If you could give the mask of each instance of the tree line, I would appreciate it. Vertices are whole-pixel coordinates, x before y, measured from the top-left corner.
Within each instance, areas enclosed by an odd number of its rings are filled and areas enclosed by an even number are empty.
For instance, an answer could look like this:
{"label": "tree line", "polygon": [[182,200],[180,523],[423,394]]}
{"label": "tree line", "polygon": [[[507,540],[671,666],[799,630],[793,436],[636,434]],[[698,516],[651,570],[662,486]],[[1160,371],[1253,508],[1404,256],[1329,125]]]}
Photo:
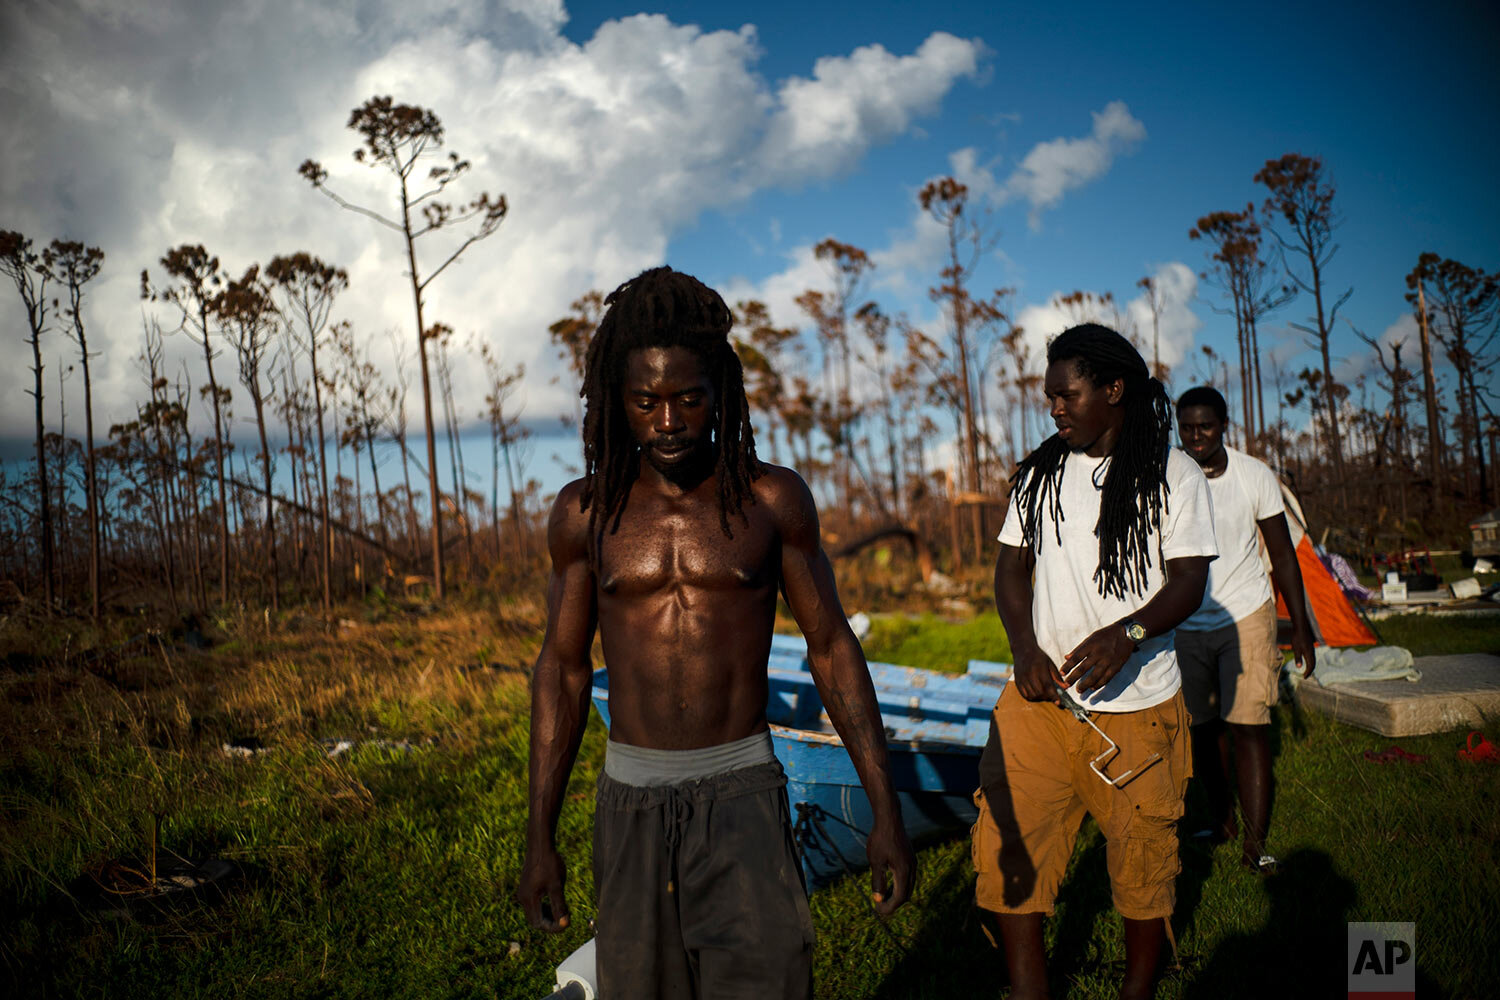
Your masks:
{"label": "tree line", "polygon": [[[384,372],[371,360],[371,335],[336,315],[348,272],[301,250],[232,273],[203,245],[177,245],[141,274],[142,332],[137,363],[145,389],[133,417],[96,436],[83,298],[106,260],[102,249],[59,238],[42,248],[18,231],[0,231],[0,268],[18,292],[33,369],[35,452],[23,474],[0,480],[0,574],[50,609],[72,608],[99,618],[106,596],[157,590],[175,613],[248,599],[277,611],[285,601],[333,603],[369,587],[423,583],[441,600],[448,585],[530,562],[542,551],[539,485],[527,476],[531,436],[515,399],[526,370],[503,362],[489,343],[430,318],[429,288],[471,245],[498,232],[508,210],[504,195],[453,199],[471,164],[444,146],[444,126],[432,111],[376,96],[352,111],[347,125],[362,138],[354,160],[389,175],[390,209],[349,202],[310,159],[298,171],[317,193],[387,229],[402,250],[414,321],[406,332],[390,331],[396,363]],[[1373,351],[1373,375],[1338,381],[1331,342],[1353,290],[1337,271],[1335,185],[1320,158],[1293,153],[1268,161],[1253,176],[1261,201],[1200,216],[1186,234],[1205,248],[1203,278],[1236,331],[1234,349],[1208,342],[1174,370],[1161,359],[1163,291],[1149,275],[1136,282],[1150,326],[1108,292],[1074,291],[1050,303],[1070,322],[1101,321],[1128,335],[1172,390],[1212,383],[1232,401],[1234,444],[1275,466],[1301,496],[1314,524],[1342,526],[1338,544],[1364,552],[1461,537],[1466,518],[1493,505],[1500,437],[1491,388],[1500,297],[1496,275],[1423,251],[1405,280],[1418,331],[1415,345],[1352,331]],[[1015,462],[1051,432],[1041,391],[1044,363],[1016,319],[1013,288],[980,289],[976,275],[1001,236],[992,217],[957,178],[938,177],[919,190],[918,204],[944,233],[944,254],[928,290],[939,320],[923,326],[868,294],[874,262],[865,250],[829,237],[813,249],[827,280],[796,297],[800,325],[778,325],[763,301],[736,302],[735,345],[743,362],[763,458],[797,467],[820,496],[831,551],[845,555],[878,538],[906,537],[924,563],[954,569],[986,560]],[[578,388],[588,341],[604,312],[602,292],[585,292],[548,331]],[[76,358],[85,409],[81,436],[69,436],[65,407],[47,428],[44,343],[60,336],[72,342],[56,363],[59,394]],[[1317,360],[1302,367],[1262,342],[1267,317],[1296,307],[1302,316],[1287,321]],[[474,489],[459,430],[471,421],[489,428],[489,490]],[[453,394],[454,366],[477,361],[487,377],[483,409],[461,414]],[[415,358],[426,453],[407,448],[408,367]],[[165,338],[188,338],[202,370],[166,370]],[[256,427],[254,455],[237,448],[229,430],[238,418]],[[382,471],[376,448],[400,456],[400,482]]]}

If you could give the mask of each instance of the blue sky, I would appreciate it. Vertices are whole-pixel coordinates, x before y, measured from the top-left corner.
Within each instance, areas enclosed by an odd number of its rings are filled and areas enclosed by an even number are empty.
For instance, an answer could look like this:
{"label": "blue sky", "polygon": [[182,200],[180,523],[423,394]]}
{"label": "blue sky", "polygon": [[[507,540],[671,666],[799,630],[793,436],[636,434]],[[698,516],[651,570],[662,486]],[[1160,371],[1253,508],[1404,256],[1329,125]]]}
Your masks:
{"label": "blue sky", "polygon": [[[1262,200],[1252,175],[1267,158],[1294,151],[1323,157],[1338,187],[1341,250],[1327,276],[1334,289],[1355,288],[1342,315],[1372,336],[1410,336],[1403,277],[1426,249],[1490,270],[1500,267],[1500,196],[1492,178],[1500,158],[1500,91],[1486,70],[1500,26],[1493,4],[1263,4],[1219,10],[1207,5],[862,4],[858,5],[660,3],[649,8],[540,0],[408,5],[389,0],[290,0],[254,5],[166,0],[119,9],[80,1],[7,5],[0,24],[0,105],[15,136],[0,153],[0,226],[99,243],[109,256],[88,315],[99,348],[101,422],[127,418],[140,392],[138,274],[172,245],[202,241],[236,274],[251,262],[303,246],[351,269],[342,313],[365,332],[379,362],[386,330],[410,327],[395,249],[372,227],[317,197],[294,175],[301,158],[318,157],[347,194],[376,201],[388,193],[349,161],[348,110],[374,92],[433,107],[448,125],[450,144],[475,160],[474,185],[507,192],[514,208],[502,231],[432,290],[432,312],[528,369],[527,416],[545,430],[570,407],[544,329],[579,294],[665,260],[736,297],[765,297],[784,326],[802,323],[789,298],[821,275],[807,251],[826,235],[865,247],[880,263],[869,293],[920,322],[938,322],[923,292],[939,267],[931,232],[918,223],[914,194],[927,179],[953,172],[991,196],[1001,240],[975,284],[1016,287],[1016,313],[1039,343],[1056,330],[1049,297],[1079,288],[1130,300],[1142,275],[1177,277],[1167,336],[1178,357],[1206,343],[1232,351],[1233,329],[1213,288],[1191,281],[1205,254],[1186,234],[1200,214]],[[0,435],[18,444],[30,436],[29,374],[20,362],[0,372]],[[1262,327],[1295,368],[1311,361],[1282,327],[1311,311],[1304,297]],[[539,444],[531,471],[553,490],[564,474],[548,457],[570,446],[563,439]],[[1344,327],[1335,342],[1346,375],[1367,369],[1369,351]],[[20,358],[21,310],[8,291],[0,307],[0,334]],[[459,377],[460,413],[477,412],[483,388],[467,369]],[[195,381],[187,343],[172,347]]]}

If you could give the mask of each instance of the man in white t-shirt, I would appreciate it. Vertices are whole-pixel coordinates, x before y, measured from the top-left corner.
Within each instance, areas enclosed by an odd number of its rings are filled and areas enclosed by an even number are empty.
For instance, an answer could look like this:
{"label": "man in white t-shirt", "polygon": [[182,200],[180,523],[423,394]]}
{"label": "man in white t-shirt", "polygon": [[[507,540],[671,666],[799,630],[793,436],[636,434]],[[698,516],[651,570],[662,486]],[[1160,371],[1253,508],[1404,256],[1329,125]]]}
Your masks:
{"label": "man in white t-shirt", "polygon": [[1276,604],[1261,552],[1262,538],[1271,561],[1271,570],[1292,619],[1292,654],[1308,676],[1316,663],[1300,568],[1286,522],[1280,485],[1273,470],[1257,459],[1224,445],[1228,411],[1223,395],[1211,387],[1193,387],[1177,401],[1178,428],[1184,451],[1204,469],[1213,501],[1215,537],[1220,555],[1211,567],[1202,607],[1179,626],[1177,642],[1185,698],[1192,720],[1194,768],[1210,801],[1211,825],[1198,836],[1218,843],[1239,836],[1232,808],[1236,790],[1244,820],[1241,863],[1255,872],[1273,874],[1277,861],[1264,849],[1271,802],[1270,707],[1276,703],[1283,658],[1277,642]]}
{"label": "man in white t-shirt", "polygon": [[[1094,323],[1064,331],[1049,344],[1045,390],[1058,431],[1025,459],[1015,474],[995,572],[996,603],[1014,654],[1015,676],[998,701],[980,767],[979,818],[973,832],[977,904],[998,914],[1014,998],[1044,997],[1048,993],[1042,921],[1052,910],[1084,813],[1092,814],[1106,838],[1112,897],[1125,925],[1126,968],[1121,997],[1151,995],[1179,869],[1176,830],[1191,762],[1172,632],[1201,602],[1210,561],[1216,556],[1207,483],[1197,466],[1171,447],[1171,402],[1136,350],[1120,334]],[[1064,688],[1120,750],[1108,758],[1106,738],[1059,704]]]}

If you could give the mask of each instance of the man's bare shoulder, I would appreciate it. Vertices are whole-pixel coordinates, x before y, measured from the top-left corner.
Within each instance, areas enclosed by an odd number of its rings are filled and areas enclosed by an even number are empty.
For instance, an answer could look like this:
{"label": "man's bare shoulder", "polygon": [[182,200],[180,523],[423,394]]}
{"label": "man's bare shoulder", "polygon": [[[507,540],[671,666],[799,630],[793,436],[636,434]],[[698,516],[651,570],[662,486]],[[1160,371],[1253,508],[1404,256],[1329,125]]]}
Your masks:
{"label": "man's bare shoulder", "polygon": [[581,508],[581,500],[586,483],[584,479],[576,479],[565,485],[556,496],[549,517],[547,539],[554,562],[571,560],[581,554],[586,557],[588,544],[589,513]]}
{"label": "man's bare shoulder", "polygon": [[782,532],[796,533],[811,530],[816,537],[818,517],[812,494],[802,477],[792,469],[763,462],[762,473],[752,484],[752,492],[758,505],[763,505]]}

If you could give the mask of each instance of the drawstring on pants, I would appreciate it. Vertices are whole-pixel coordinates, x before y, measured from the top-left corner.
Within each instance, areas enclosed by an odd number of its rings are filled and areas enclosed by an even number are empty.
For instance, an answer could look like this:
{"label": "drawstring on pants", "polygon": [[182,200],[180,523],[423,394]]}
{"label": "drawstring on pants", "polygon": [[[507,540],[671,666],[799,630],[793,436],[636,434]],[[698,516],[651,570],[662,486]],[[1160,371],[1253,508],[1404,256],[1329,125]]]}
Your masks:
{"label": "drawstring on pants", "polygon": [[663,813],[664,838],[669,850],[668,865],[669,879],[665,890],[670,894],[675,893],[675,880],[677,849],[681,841],[682,827],[691,819],[692,809],[690,801],[678,793],[677,788],[670,788]]}

